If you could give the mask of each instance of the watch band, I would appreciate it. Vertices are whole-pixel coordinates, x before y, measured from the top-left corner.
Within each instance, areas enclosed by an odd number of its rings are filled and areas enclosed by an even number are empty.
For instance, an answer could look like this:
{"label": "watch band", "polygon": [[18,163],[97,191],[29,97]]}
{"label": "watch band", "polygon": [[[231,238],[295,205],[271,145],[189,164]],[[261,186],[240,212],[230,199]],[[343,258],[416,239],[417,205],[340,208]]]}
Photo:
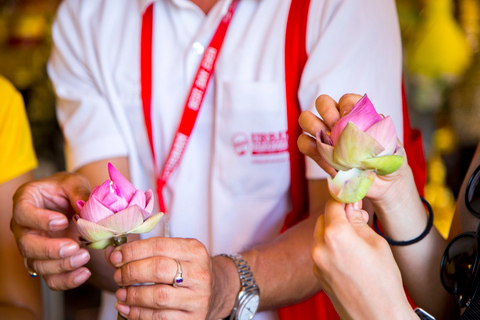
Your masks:
{"label": "watch band", "polygon": [[418,315],[421,320],[435,320],[435,318],[424,310],[418,307],[414,309],[414,312]]}
{"label": "watch band", "polygon": [[244,288],[252,286],[256,286],[255,280],[252,272],[249,265],[243,257],[243,256],[237,253],[233,254],[221,254],[221,256],[227,257],[231,259],[234,263],[236,267],[239,274],[242,289],[243,288]]}
{"label": "watch band", "polygon": [[234,254],[220,254],[220,256],[227,257],[233,261],[238,272],[241,284],[241,288],[236,300],[234,307],[230,316],[224,319],[234,320],[237,319],[237,312],[240,306],[242,298],[241,297],[247,292],[256,292],[257,296],[259,293],[259,288],[255,281],[255,279],[249,265],[248,264],[241,254],[236,253]]}

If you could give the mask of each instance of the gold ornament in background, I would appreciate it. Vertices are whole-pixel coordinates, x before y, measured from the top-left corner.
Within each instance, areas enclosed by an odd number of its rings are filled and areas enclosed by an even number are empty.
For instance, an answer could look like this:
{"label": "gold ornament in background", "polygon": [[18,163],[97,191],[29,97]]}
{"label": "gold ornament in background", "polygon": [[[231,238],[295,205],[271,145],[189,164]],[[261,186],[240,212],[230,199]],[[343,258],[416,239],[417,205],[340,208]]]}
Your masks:
{"label": "gold ornament in background", "polygon": [[405,41],[406,71],[406,76],[411,86],[409,94],[412,107],[422,113],[437,112],[443,107],[445,98],[444,94],[447,89],[458,80],[471,63],[472,49],[466,37],[464,30],[455,19],[453,9],[453,0],[427,0],[420,15],[420,19],[411,32],[411,36]]}
{"label": "gold ornament in background", "polygon": [[410,44],[407,47],[407,64],[411,73],[418,74],[433,78],[444,77],[456,77],[462,75],[469,64],[472,50],[466,38],[465,33],[453,16],[453,5],[452,0],[429,0],[421,14],[423,17]]}
{"label": "gold ornament in background", "polygon": [[427,162],[428,174],[428,181],[425,188],[425,198],[431,205],[434,212],[434,225],[446,240],[448,237],[455,211],[455,198],[452,192],[446,185],[446,167],[441,157],[442,154],[450,153],[455,147],[456,142],[455,135],[452,128],[444,127],[436,130],[433,135],[433,151]]}
{"label": "gold ornament in background", "polygon": [[463,28],[466,36],[466,38],[471,47],[473,52],[477,52],[479,48],[479,41],[478,37],[480,32],[479,19],[479,7],[478,0],[459,0],[459,18],[460,24]]}

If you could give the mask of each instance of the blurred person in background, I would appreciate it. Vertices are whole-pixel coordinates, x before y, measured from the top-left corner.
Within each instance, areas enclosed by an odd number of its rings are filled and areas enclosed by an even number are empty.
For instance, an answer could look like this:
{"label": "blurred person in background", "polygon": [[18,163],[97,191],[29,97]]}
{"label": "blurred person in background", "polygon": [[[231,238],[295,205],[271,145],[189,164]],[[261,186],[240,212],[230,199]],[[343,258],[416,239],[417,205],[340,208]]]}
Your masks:
{"label": "blurred person in background", "polygon": [[23,184],[34,179],[33,171],[37,165],[37,162],[31,138],[30,128],[26,114],[22,97],[9,81],[0,76],[0,206],[0,318],[5,320],[28,319],[42,319],[42,306],[40,280],[30,278],[38,276],[31,270],[30,275],[25,272],[24,259],[17,250],[14,237],[9,229],[12,212],[13,196],[16,190]]}

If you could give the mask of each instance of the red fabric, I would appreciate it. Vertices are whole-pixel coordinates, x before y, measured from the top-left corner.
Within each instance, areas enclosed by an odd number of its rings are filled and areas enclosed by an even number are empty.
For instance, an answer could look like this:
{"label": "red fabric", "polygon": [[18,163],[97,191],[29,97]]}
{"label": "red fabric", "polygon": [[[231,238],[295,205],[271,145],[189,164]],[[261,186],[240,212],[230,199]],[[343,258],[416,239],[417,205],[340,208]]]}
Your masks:
{"label": "red fabric", "polygon": [[403,119],[404,141],[405,150],[408,158],[408,162],[413,172],[414,177],[417,189],[420,195],[424,197],[424,189],[427,177],[426,170],[426,165],[423,148],[422,137],[420,130],[411,128],[410,126],[408,108],[404,86],[402,84]]}
{"label": "red fabric", "polygon": [[[308,197],[307,182],[305,178],[305,158],[298,150],[296,141],[302,130],[298,124],[298,120],[301,110],[297,94],[303,69],[307,59],[305,42],[306,36],[306,29],[310,0],[292,0],[286,29],[285,50],[285,68],[287,109],[291,178],[291,185],[290,189],[292,204],[292,210],[287,216],[282,232],[308,216]],[[279,309],[279,315],[281,320],[301,320],[340,319],[327,296],[322,292],[307,300],[299,304]]]}
{"label": "red fabric", "polygon": [[[306,40],[306,29],[310,0],[292,0],[287,22],[285,42],[285,63],[286,95],[288,123],[291,182],[290,190],[292,202],[292,211],[287,215],[282,232],[304,219],[308,216],[308,195],[307,182],[305,176],[305,158],[298,150],[296,142],[297,138],[302,132],[298,124],[298,117],[301,111],[297,95],[302,72],[307,59],[305,40]],[[423,195],[423,190],[426,180],[426,168],[420,131],[410,129],[407,103],[403,86],[402,87],[404,138],[404,146],[409,159],[409,163],[415,176],[415,181],[420,194]],[[328,297],[322,292],[299,304],[279,309],[280,320],[322,320],[331,320],[340,319]],[[414,306],[410,299],[407,293],[411,305]]]}
{"label": "red fabric", "polygon": [[153,159],[155,160],[155,154],[153,144],[152,132],[151,111],[152,83],[152,43],[153,11],[153,5],[150,5],[145,11],[142,18],[141,41],[140,53],[141,57],[140,62],[141,84],[141,94],[144,119],[145,124]]}

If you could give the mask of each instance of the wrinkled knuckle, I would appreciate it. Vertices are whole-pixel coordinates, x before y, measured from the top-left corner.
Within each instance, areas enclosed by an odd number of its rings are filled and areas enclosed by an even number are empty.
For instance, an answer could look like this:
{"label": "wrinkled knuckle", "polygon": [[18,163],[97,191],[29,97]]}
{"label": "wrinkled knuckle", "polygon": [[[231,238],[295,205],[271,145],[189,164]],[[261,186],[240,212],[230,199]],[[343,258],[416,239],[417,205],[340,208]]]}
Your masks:
{"label": "wrinkled knuckle", "polygon": [[338,227],[326,227],[324,231],[324,235],[323,235],[325,242],[330,243],[328,244],[334,243],[338,241],[338,238],[341,238],[342,228]]}
{"label": "wrinkled knuckle", "polygon": [[59,287],[57,283],[57,281],[55,281],[55,277],[51,276],[44,276],[43,278],[46,284],[51,290],[56,291],[63,289]]}
{"label": "wrinkled knuckle", "polygon": [[154,311],[152,319],[157,320],[167,320],[167,316],[162,312],[157,312],[159,311],[155,312]]}
{"label": "wrinkled knuckle", "polygon": [[137,304],[141,301],[139,301],[140,296],[138,291],[136,287],[134,286],[130,287],[126,287],[126,300],[127,304]]}
{"label": "wrinkled knuckle", "polygon": [[153,263],[153,265],[151,269],[153,273],[152,278],[156,281],[160,281],[161,275],[165,273],[165,265],[154,260],[152,263]]}
{"label": "wrinkled knuckle", "polygon": [[45,252],[47,259],[57,259],[58,255],[58,251],[56,247],[52,245],[48,245],[48,243],[45,248]]}
{"label": "wrinkled knuckle", "polygon": [[196,239],[189,239],[188,245],[193,249],[193,251],[200,255],[204,256],[209,254],[208,253],[206,247],[199,241]]}
{"label": "wrinkled knuckle", "polygon": [[29,242],[27,237],[23,236],[19,238],[18,243],[18,248],[22,256],[28,258],[32,256],[32,248],[29,246]]}
{"label": "wrinkled knuckle", "polygon": [[160,286],[155,286],[153,297],[153,303],[155,307],[155,308],[159,309],[165,306],[166,305],[168,305],[168,298],[169,296],[167,292],[164,287]]}
{"label": "wrinkled knuckle", "polygon": [[127,264],[121,267],[122,283],[131,283],[129,282],[133,280],[134,270],[131,264]]}

